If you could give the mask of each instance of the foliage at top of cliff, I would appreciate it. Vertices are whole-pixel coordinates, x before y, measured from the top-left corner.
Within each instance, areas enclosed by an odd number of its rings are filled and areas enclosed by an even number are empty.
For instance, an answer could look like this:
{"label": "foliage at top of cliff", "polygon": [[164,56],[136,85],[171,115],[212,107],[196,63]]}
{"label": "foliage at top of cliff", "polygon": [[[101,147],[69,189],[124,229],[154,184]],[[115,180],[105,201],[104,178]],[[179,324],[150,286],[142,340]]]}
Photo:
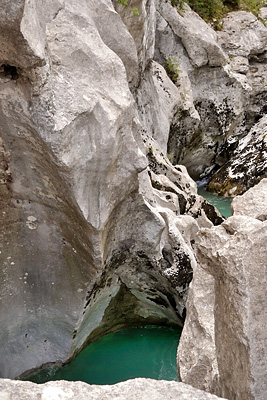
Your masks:
{"label": "foliage at top of cliff", "polygon": [[248,11],[252,12],[255,16],[258,16],[261,7],[266,5],[266,0],[186,0],[171,0],[173,6],[177,6],[181,11],[185,2],[207,22],[211,22],[215,23],[215,27],[219,27],[216,22],[220,21],[227,12],[232,11],[241,10]]}

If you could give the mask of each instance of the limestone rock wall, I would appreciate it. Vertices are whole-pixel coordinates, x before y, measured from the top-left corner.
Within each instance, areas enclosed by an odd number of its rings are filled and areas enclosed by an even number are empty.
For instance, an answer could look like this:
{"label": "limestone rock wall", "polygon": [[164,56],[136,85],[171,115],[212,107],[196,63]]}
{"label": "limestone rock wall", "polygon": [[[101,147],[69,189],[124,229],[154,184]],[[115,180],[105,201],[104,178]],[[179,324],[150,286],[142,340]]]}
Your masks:
{"label": "limestone rock wall", "polygon": [[[220,193],[224,195],[230,195],[229,190],[235,195],[243,193],[266,175],[266,160],[263,161],[263,170],[244,171],[250,177],[239,184],[239,190],[234,191],[236,183],[231,181],[233,175],[228,167],[234,168],[233,152],[238,150],[250,129],[257,129],[255,125],[266,113],[266,45],[267,28],[253,14],[242,11],[230,13],[224,20],[220,31],[216,32],[185,5],[181,10],[173,8],[169,2],[157,2],[156,38],[154,59],[165,66],[167,61],[178,62],[178,77],[175,81],[182,100],[170,124],[170,129],[168,141],[168,151],[174,161],[186,165],[191,176],[197,179],[205,177],[210,178],[215,173],[214,180],[220,181]],[[237,162],[246,168],[247,162],[240,158]],[[228,188],[224,187],[222,181],[228,181]],[[209,190],[216,191],[212,182]]]}
{"label": "limestone rock wall", "polygon": [[[179,90],[170,80],[161,66],[153,60],[156,24],[155,2],[138,3],[140,14],[137,18],[126,8],[115,5],[121,17],[110,1],[45,0],[40,2],[33,1],[2,2],[0,8],[0,38],[2,45],[0,53],[0,169],[1,213],[0,236],[1,283],[0,287],[1,353],[0,376],[14,378],[44,364],[67,362],[88,342],[110,331],[126,326],[150,323],[176,326],[183,324],[188,287],[196,262],[192,246],[194,235],[198,228],[220,223],[223,219],[215,209],[197,195],[196,185],[183,166],[173,166],[166,156],[169,128],[177,111],[184,108]],[[189,100],[192,126],[198,122],[198,116]]]}
{"label": "limestone rock wall", "polygon": [[[186,5],[182,14],[168,2],[132,0],[127,7],[108,0],[42,0],[20,0],[13,2],[2,1],[0,7],[0,230],[1,283],[0,288],[1,353],[0,376],[14,378],[47,363],[66,363],[89,341],[115,329],[130,325],[150,323],[176,326],[183,323],[188,289],[194,270],[198,271],[194,247],[197,231],[221,224],[224,220],[216,210],[197,194],[196,184],[188,174],[185,165],[193,177],[212,172],[229,160],[233,151],[244,150],[244,144],[262,146],[261,178],[265,176],[265,62],[266,28],[249,14],[235,13],[225,23],[225,30],[218,34]],[[216,363],[215,359],[210,363],[205,361],[202,376],[213,382],[217,380]],[[213,331],[203,320],[203,332],[208,348],[212,349]],[[246,43],[232,53],[226,44],[232,41]],[[233,23],[245,27],[239,36],[232,32],[229,26]],[[173,83],[163,67],[167,60],[174,73]],[[252,171],[251,184],[258,180],[258,172]],[[190,302],[200,295],[192,292]],[[138,15],[134,15],[132,8],[138,8]],[[208,391],[211,386],[206,383],[203,388]]]}
{"label": "limestone rock wall", "polygon": [[[263,400],[266,396],[267,381],[266,376],[266,363],[267,357],[266,350],[267,340],[266,331],[266,253],[267,237],[266,214],[266,178],[242,196],[237,196],[234,201],[233,208],[234,215],[217,227],[201,229],[197,234],[196,243],[198,266],[192,282],[187,307],[187,318],[178,350],[178,358],[179,372],[183,381],[196,387],[204,389],[230,399],[252,399]],[[192,341],[192,337],[198,336],[198,341]]]}

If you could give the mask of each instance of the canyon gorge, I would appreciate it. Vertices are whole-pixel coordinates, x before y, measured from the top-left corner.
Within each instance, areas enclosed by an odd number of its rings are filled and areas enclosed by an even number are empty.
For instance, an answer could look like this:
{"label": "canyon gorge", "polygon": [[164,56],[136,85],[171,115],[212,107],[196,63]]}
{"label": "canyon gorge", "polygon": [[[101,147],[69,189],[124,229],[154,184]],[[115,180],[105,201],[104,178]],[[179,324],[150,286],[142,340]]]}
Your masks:
{"label": "canyon gorge", "polygon": [[[164,0],[131,0],[128,4],[107,0],[2,0],[0,7],[0,288],[0,400],[35,399],[181,399],[200,400],[224,398],[231,400],[265,400],[267,391],[267,307],[266,300],[267,188],[267,8],[263,6],[258,17],[247,11],[231,11],[224,17],[221,29],[216,31],[185,3],[181,9]],[[138,378],[112,386],[99,386],[63,381],[39,385],[23,380],[37,369],[69,363],[89,342],[125,327],[155,325],[183,329],[177,355],[179,383]],[[231,217],[226,218],[198,193],[196,180],[207,182],[209,190],[222,196],[234,197]]]}

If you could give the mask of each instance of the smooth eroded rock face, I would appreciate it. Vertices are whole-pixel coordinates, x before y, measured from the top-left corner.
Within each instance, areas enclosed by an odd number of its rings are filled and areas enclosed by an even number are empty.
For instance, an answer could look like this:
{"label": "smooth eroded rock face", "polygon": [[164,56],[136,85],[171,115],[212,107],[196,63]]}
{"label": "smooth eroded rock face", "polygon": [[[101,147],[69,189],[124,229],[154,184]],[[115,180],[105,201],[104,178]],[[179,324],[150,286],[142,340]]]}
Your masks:
{"label": "smooth eroded rock face", "polygon": [[1,333],[0,338],[0,368],[2,377],[16,377],[26,370],[48,362],[68,358],[73,332],[79,320],[86,295],[97,275],[98,256],[95,252],[93,245],[96,234],[93,228],[87,223],[76,204],[71,192],[59,174],[55,160],[49,149],[42,141],[29,117],[25,111],[27,103],[13,81],[9,81],[1,84],[0,99],[0,129],[1,133],[0,146],[0,213],[1,217],[0,246],[1,277],[0,282]]}
{"label": "smooth eroded rock face", "polygon": [[100,386],[94,385],[90,385],[80,382],[67,382],[65,381],[49,383],[43,385],[39,385],[28,382],[22,382],[6,380],[0,380],[0,396],[1,400],[14,400],[18,398],[18,393],[21,400],[54,400],[58,399],[63,400],[98,400],[102,399],[127,400],[141,399],[144,400],[169,400],[173,399],[186,400],[219,400],[219,397],[213,395],[196,389],[188,385],[181,383],[138,378],[138,379],[128,381],[109,386],[109,385]]}

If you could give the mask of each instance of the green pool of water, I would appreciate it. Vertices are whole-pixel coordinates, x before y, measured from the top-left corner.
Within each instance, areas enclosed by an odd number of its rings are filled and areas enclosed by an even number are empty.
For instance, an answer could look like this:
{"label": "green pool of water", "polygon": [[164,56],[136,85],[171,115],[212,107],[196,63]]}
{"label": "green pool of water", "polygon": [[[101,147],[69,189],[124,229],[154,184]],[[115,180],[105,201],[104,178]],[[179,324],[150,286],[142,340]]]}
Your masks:
{"label": "green pool of water", "polygon": [[29,380],[38,383],[42,383],[52,380],[63,380],[75,381],[79,380],[92,384],[112,384],[132,378],[141,377],[178,381],[177,373],[176,356],[178,344],[182,330],[164,327],[148,326],[146,327],[130,328],[109,334],[88,345],[71,363],[58,369],[52,368],[48,368],[32,375]]}
{"label": "green pool of water", "polygon": [[227,218],[231,216],[232,215],[231,210],[231,206],[232,198],[219,196],[210,192],[209,192],[204,188],[206,187],[199,187],[198,190],[198,194],[204,197],[208,202],[216,207],[223,216]]}

